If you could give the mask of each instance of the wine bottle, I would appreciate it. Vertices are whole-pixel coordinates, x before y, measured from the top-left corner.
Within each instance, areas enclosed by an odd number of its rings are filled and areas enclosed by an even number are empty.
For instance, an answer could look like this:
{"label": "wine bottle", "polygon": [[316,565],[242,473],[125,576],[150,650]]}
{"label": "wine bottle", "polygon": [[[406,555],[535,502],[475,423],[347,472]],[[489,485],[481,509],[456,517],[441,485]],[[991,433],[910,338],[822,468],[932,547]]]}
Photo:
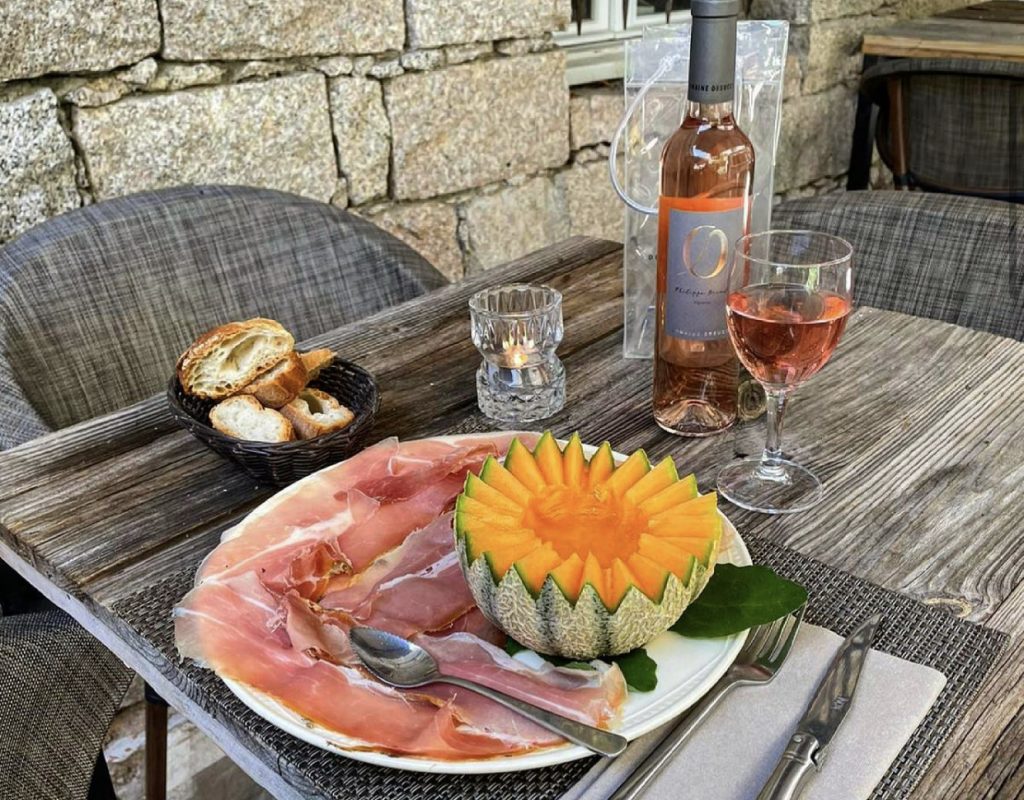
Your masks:
{"label": "wine bottle", "polygon": [[735,122],[733,111],[737,19],[741,0],[691,0],[692,23],[686,113],[680,128],[667,140],[662,153],[658,224],[657,283],[657,319],[653,399],[655,420],[665,430],[683,436],[707,436],[732,426],[737,414],[738,362],[726,330],[726,296],[734,242],[749,229],[755,154],[751,142]]}

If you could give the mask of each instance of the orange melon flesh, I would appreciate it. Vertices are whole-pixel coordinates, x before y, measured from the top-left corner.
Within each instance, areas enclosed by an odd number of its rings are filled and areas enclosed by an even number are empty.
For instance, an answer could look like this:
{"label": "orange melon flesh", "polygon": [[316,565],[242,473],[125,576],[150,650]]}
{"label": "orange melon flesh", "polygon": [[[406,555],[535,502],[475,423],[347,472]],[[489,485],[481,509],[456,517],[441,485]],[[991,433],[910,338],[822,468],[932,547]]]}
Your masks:
{"label": "orange melon flesh", "polygon": [[523,484],[530,492],[540,492],[548,485],[532,454],[518,439],[513,439],[505,458],[505,468]]}
{"label": "orange melon flesh", "polygon": [[638,450],[629,456],[625,462],[617,467],[609,478],[605,481],[604,485],[607,490],[621,496],[649,472],[650,466],[646,455],[643,450]]}
{"label": "orange melon flesh", "polygon": [[669,573],[661,566],[638,552],[628,557],[627,564],[631,573],[635,576],[637,584],[643,593],[653,600],[658,601],[663,594]]}
{"label": "orange melon flesh", "polygon": [[577,600],[581,587],[584,563],[578,554],[574,553],[550,573],[566,598],[573,602]]}
{"label": "orange melon flesh", "polygon": [[532,496],[529,490],[497,460],[489,455],[481,469],[480,480],[521,506],[527,505]]}
{"label": "orange melon flesh", "polygon": [[548,575],[553,569],[564,561],[550,546],[546,544],[533,550],[528,554],[515,562],[514,566],[529,591],[534,594],[539,594]]}
{"label": "orange melon flesh", "polygon": [[678,476],[674,463],[670,457],[666,457],[625,492],[625,499],[632,503],[638,504],[659,492],[667,488],[678,481]]}
{"label": "orange melon flesh", "polygon": [[649,516],[654,516],[661,512],[697,497],[697,486],[695,477],[691,474],[659,492],[651,497],[644,500],[640,503],[640,509]]}
{"label": "orange melon flesh", "polygon": [[697,558],[703,565],[707,566],[715,547],[716,539],[682,538],[671,537],[673,538],[664,538],[660,540],[682,552],[691,554]]}
{"label": "orange melon flesh", "polygon": [[698,516],[677,516],[653,518],[649,522],[649,532],[660,537],[693,538],[720,538],[722,531],[722,519],[717,513]]}
{"label": "orange melon flesh", "polygon": [[581,440],[578,433],[574,433],[568,442],[562,455],[563,459],[563,477],[566,485],[577,488],[581,488],[587,484],[587,466]]}
{"label": "orange melon flesh", "polygon": [[[515,548],[520,548],[524,545],[538,546],[539,542],[532,531],[524,529],[513,530],[491,531],[485,536],[477,536],[473,534],[472,530],[468,531],[465,536],[468,554],[471,561],[483,555],[485,551],[502,551]],[[481,540],[485,542],[484,548],[477,544]]]}
{"label": "orange melon flesh", "polygon": [[546,432],[541,438],[535,448],[533,455],[546,484],[551,485],[559,485],[563,483],[563,459],[561,451],[551,432]]}
{"label": "orange melon flesh", "polygon": [[465,495],[501,513],[512,515],[522,514],[525,504],[508,497],[486,483],[480,478],[472,473],[468,473],[464,489]]}
{"label": "orange melon flesh", "polygon": [[607,573],[605,584],[607,591],[607,596],[602,598],[609,608],[617,607],[630,587],[636,584],[636,579],[625,563],[620,559],[616,557]]}
{"label": "orange melon flesh", "polygon": [[688,582],[698,559],[707,564],[721,530],[714,493],[699,497],[693,475],[680,479],[671,458],[665,458],[652,469],[645,453],[639,449],[616,468],[610,445],[606,441],[587,462],[579,435],[573,434],[563,451],[549,431],[542,436],[532,452],[514,439],[503,464],[489,457],[478,477],[470,476],[456,506],[456,532],[465,539],[467,554],[471,561],[484,554],[497,581],[514,565],[530,593],[540,593],[549,574],[566,597],[575,603],[586,583],[592,585],[609,611],[617,609],[631,585],[658,603],[671,573]]}
{"label": "orange melon flesh", "polygon": [[493,575],[499,579],[505,575],[515,562],[525,557],[537,549],[538,542],[533,538],[514,545],[510,545],[500,549],[486,549],[484,554]]}
{"label": "orange melon flesh", "polygon": [[668,544],[662,539],[646,534],[641,534],[638,551],[642,555],[670,570],[674,574],[684,580],[688,578],[692,569],[695,556],[690,553],[680,550]]}
{"label": "orange melon flesh", "polygon": [[600,485],[606,481],[611,476],[615,469],[615,462],[611,447],[608,442],[604,442],[595,453],[590,460],[589,465],[588,486],[592,488]]}

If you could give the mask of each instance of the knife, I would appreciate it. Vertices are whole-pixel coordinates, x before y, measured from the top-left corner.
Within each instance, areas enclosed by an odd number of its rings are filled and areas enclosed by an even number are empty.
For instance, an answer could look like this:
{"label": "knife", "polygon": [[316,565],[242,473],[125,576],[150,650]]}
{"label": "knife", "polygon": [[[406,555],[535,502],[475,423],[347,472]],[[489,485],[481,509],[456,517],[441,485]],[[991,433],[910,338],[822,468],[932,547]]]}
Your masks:
{"label": "knife", "polygon": [[799,795],[814,771],[820,770],[832,739],[846,716],[855,692],[864,660],[882,618],[878,613],[863,621],[841,646],[803,717],[798,724],[770,778],[757,796],[757,800],[792,800]]}

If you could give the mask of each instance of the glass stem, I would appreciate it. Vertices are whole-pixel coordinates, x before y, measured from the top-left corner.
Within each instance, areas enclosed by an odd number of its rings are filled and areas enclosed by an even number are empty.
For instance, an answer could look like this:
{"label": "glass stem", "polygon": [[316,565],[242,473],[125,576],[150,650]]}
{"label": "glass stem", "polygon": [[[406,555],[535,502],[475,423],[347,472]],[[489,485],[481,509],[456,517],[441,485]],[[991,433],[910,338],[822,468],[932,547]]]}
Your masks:
{"label": "glass stem", "polygon": [[760,476],[766,479],[779,479],[785,474],[781,462],[783,458],[782,447],[782,435],[785,409],[788,397],[785,390],[767,390],[767,434],[766,443],[758,470]]}

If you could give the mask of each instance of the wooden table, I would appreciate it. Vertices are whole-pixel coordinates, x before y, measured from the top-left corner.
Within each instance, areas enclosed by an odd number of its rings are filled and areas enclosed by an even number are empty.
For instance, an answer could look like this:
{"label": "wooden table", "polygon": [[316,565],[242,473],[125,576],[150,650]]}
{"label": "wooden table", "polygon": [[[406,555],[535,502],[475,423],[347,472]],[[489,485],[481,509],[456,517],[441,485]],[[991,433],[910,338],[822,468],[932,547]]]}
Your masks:
{"label": "wooden table", "polygon": [[[936,58],[1024,62],[1024,3],[1020,0],[990,0],[985,2],[949,11],[925,18],[904,20],[893,26],[865,33],[862,46],[864,71],[884,58]],[[874,133],[872,103],[859,95],[848,176],[847,189],[866,189],[869,185]]]}
{"label": "wooden table", "polygon": [[[795,396],[790,410],[787,452],[815,469],[826,481],[826,500],[813,512],[778,519],[726,508],[744,536],[767,537],[877,583],[1018,635],[1024,630],[1024,427],[1019,409],[1024,390],[1024,344],[946,324],[863,308],[857,311],[832,363]],[[55,433],[0,455],[0,556],[68,611],[221,745],[256,780],[280,798],[299,798],[303,788],[243,744],[226,719],[214,717],[179,688],[177,664],[154,654],[112,610],[117,600],[184,566],[196,565],[229,527],[269,493],[174,426],[162,395],[125,410]],[[568,406],[548,424],[561,435],[579,428],[585,441],[611,440],[621,451],[644,447],[654,459],[671,453],[708,488],[718,468],[736,456],[760,452],[764,427],[758,422],[706,440],[684,440],[665,435],[651,422],[649,363],[622,359],[621,244],[577,238],[316,339],[375,371],[384,394],[375,436],[411,437],[492,427],[476,410],[474,372],[479,358],[469,339],[467,299],[474,290],[503,281],[545,281],[565,293],[566,338],[560,351],[568,370]],[[1024,654],[1018,637],[916,794],[918,798],[1012,797],[1024,788]]]}

